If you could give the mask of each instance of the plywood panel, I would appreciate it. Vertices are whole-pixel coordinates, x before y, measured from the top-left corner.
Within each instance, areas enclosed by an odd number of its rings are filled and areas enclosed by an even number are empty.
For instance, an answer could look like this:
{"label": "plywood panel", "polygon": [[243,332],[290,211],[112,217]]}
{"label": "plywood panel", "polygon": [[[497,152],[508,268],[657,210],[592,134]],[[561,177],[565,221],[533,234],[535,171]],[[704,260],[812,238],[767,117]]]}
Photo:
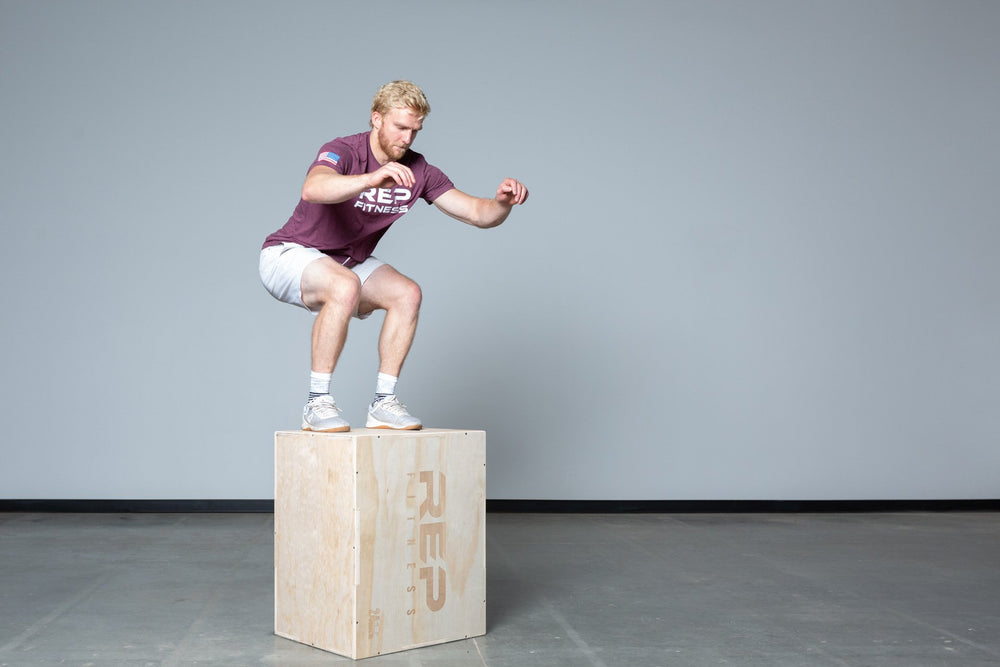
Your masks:
{"label": "plywood panel", "polygon": [[355,658],[485,634],[485,433],[481,431],[430,429],[403,432],[363,429],[339,434],[280,432],[276,436],[276,485],[275,508],[276,542],[276,634]]}

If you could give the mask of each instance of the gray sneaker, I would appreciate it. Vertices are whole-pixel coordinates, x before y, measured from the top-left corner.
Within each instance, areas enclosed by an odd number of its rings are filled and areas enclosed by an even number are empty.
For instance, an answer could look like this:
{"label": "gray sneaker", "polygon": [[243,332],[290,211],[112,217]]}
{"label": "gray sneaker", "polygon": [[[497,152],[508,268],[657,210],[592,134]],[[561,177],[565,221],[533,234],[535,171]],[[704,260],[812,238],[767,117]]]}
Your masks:
{"label": "gray sneaker", "polygon": [[303,413],[302,430],[324,432],[342,432],[350,430],[350,425],[341,415],[341,411],[336,405],[332,397],[328,395],[322,395],[309,400],[304,409]]}
{"label": "gray sneaker", "polygon": [[369,407],[366,428],[373,428],[407,430],[418,430],[422,428],[422,424],[419,419],[409,414],[405,405],[401,404],[394,395],[376,401]]}

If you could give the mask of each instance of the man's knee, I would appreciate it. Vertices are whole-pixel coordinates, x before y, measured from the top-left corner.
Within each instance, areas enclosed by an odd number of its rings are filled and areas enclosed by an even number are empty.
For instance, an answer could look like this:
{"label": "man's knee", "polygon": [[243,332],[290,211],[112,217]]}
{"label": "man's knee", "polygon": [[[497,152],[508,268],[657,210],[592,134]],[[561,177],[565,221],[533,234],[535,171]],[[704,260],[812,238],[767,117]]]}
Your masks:
{"label": "man's knee", "polygon": [[422,300],[422,291],[419,285],[412,280],[408,280],[401,291],[401,301],[414,310],[419,310]]}
{"label": "man's knee", "polygon": [[394,311],[402,314],[406,313],[415,316],[419,313],[422,299],[422,291],[418,284],[408,278],[401,276],[385,294],[381,304],[376,307],[381,307],[389,311]]}
{"label": "man's knee", "polygon": [[339,275],[328,280],[323,291],[323,303],[334,303],[352,312],[357,309],[361,292],[361,282],[357,276],[352,273],[348,275]]}
{"label": "man's knee", "polygon": [[318,269],[303,275],[303,300],[312,308],[318,308],[331,303],[353,312],[357,307],[360,299],[361,289],[361,282],[357,275],[348,270],[342,270],[338,267],[309,267]]}
{"label": "man's knee", "polygon": [[415,316],[419,311],[422,299],[422,291],[418,284],[408,278],[400,276],[400,280],[396,281],[391,290],[387,295],[384,307],[388,310],[395,310],[401,313],[410,313]]}

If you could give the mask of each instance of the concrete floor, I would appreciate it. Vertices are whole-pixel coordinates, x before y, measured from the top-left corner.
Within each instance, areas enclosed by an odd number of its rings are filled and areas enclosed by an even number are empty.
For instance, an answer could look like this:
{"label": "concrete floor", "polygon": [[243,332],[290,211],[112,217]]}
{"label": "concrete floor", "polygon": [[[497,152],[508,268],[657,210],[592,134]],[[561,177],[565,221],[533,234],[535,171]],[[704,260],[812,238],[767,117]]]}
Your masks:
{"label": "concrete floor", "polygon": [[[1000,666],[1000,515],[993,513],[814,514],[544,515],[488,514],[488,634],[483,637],[369,659],[363,664],[516,667],[545,666],[762,665]],[[271,514],[56,514],[0,513],[0,665],[329,665],[352,661],[273,635],[273,520]]]}

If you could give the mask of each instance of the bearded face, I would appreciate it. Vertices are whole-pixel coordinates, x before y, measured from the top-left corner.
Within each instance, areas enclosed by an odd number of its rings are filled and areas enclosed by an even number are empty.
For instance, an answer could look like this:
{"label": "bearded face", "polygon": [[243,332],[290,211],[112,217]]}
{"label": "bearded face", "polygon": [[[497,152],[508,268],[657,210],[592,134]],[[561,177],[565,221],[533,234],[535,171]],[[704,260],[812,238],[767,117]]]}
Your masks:
{"label": "bearded face", "polygon": [[383,114],[374,111],[372,118],[375,138],[375,153],[381,152],[381,155],[376,154],[376,158],[382,163],[400,160],[406,153],[422,126],[423,117],[408,108],[394,108]]}

